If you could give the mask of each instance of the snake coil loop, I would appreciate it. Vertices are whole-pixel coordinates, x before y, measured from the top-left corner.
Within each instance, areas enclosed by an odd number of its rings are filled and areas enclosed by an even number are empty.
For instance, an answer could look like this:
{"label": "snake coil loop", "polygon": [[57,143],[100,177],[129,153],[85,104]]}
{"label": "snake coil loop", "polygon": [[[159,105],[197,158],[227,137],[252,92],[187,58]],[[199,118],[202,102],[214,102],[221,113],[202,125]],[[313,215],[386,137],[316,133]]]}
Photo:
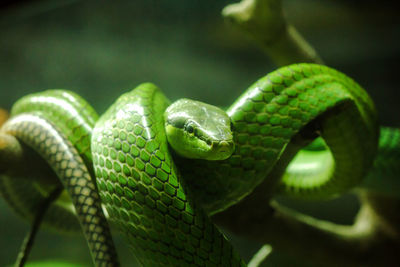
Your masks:
{"label": "snake coil loop", "polygon": [[[11,119],[1,128],[0,132],[13,135],[36,150],[51,166],[64,185],[73,201],[75,208],[71,208],[68,197],[64,195],[52,204],[44,220],[45,224],[61,229],[77,228],[74,209],[84,229],[94,260],[98,266],[117,266],[118,262],[101,206],[104,205],[109,220],[113,222],[125,236],[139,262],[144,266],[245,266],[244,262],[229,242],[208,217],[236,203],[247,196],[265,179],[278,181],[271,193],[314,199],[334,197],[358,185],[372,164],[377,150],[379,130],[375,108],[368,94],[350,78],[333,69],[315,64],[295,64],[278,69],[253,84],[228,110],[227,129],[233,129],[232,144],[221,142],[225,147],[218,152],[233,150],[233,154],[222,160],[189,159],[182,157],[192,152],[172,153],[167,139],[168,131],[178,133],[172,126],[182,126],[186,132],[178,132],[190,140],[199,135],[204,148],[214,146],[214,141],[204,135],[213,131],[196,129],[198,121],[187,128],[183,121],[166,122],[165,113],[170,103],[157,87],[151,84],[142,84],[132,91],[124,94],[99,118],[88,103],[72,92],[60,90],[51,90],[22,97],[13,107]],[[7,202],[24,217],[31,220],[36,211],[35,203],[40,203],[48,189],[43,182],[2,177],[0,187]],[[319,136],[320,138],[305,149],[302,148]],[[181,112],[183,104],[171,112]],[[198,120],[215,116],[202,115]],[[206,154],[211,159],[220,159],[212,155]],[[96,177],[96,187],[90,177]],[[59,221],[68,221],[70,225],[65,225]],[[181,137],[173,139],[179,144]],[[282,168],[283,172],[277,172],[276,168]],[[392,130],[384,129],[385,135]]]}

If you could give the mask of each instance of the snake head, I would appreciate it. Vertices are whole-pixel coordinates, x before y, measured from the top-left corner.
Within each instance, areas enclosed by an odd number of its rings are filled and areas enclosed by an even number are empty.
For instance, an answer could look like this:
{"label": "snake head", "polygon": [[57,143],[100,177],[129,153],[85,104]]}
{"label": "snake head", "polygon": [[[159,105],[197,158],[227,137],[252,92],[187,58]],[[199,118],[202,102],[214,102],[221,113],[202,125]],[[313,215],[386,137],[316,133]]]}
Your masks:
{"label": "snake head", "polygon": [[229,158],[234,151],[234,145],[231,127],[231,121],[229,116],[220,108],[198,101],[187,99],[179,99],[168,107],[165,112],[165,128],[168,141],[170,145],[178,155],[188,158],[211,160],[223,160]]}

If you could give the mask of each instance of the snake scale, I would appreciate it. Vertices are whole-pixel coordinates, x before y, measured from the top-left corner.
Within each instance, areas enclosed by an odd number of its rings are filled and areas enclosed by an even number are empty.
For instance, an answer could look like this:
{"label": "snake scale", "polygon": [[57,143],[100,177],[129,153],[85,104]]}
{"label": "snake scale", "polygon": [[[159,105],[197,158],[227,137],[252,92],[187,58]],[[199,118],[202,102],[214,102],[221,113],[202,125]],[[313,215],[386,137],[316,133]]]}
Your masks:
{"label": "snake scale", "polygon": [[[50,90],[25,96],[14,104],[10,118],[2,127],[0,133],[14,136],[38,152],[53,169],[57,178],[45,180],[49,183],[4,176],[0,179],[0,191],[7,202],[24,218],[32,221],[38,204],[61,181],[67,192],[51,205],[43,221],[47,226],[66,231],[77,231],[76,213],[87,240],[96,266],[119,266],[106,218],[123,233],[134,255],[143,266],[242,266],[246,265],[226,238],[210,220],[208,216],[223,210],[243,199],[265,179],[270,179],[277,165],[286,167],[273,193],[313,199],[334,197],[358,185],[373,164],[373,171],[381,166],[374,159],[378,148],[379,130],[374,104],[366,92],[349,77],[331,68],[314,64],[296,64],[280,68],[260,79],[244,92],[226,112],[202,103],[179,100],[171,105],[169,101],[155,85],[146,83],[123,95],[98,119],[96,113],[85,100],[70,91]],[[398,130],[383,127],[378,156],[391,153],[391,148],[398,146],[400,135]],[[299,145],[311,144],[305,149],[300,150]],[[105,216],[101,211],[101,204],[105,207]],[[97,191],[94,181],[89,177],[96,177]]]}

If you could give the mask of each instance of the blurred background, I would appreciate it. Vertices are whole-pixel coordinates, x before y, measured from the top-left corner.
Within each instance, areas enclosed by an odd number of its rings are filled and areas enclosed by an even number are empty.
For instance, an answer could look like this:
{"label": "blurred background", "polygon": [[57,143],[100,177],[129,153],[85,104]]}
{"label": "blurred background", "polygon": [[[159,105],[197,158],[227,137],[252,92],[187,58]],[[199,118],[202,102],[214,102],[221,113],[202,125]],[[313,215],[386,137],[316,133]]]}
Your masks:
{"label": "blurred background", "polygon": [[[8,110],[17,99],[29,93],[58,88],[73,90],[88,100],[100,114],[121,94],[144,82],[152,82],[159,86],[171,100],[186,97],[221,106],[228,106],[252,83],[277,67],[241,33],[225,24],[220,14],[223,7],[234,1],[220,0],[156,0],[109,1],[47,0],[30,1],[4,1],[0,6],[0,107]],[[327,64],[347,74],[361,84],[370,94],[376,103],[382,124],[400,127],[399,104],[398,68],[400,57],[400,23],[396,9],[386,1],[375,1],[283,0],[286,17],[315,48]],[[39,235],[29,260],[66,260],[77,265],[91,266],[90,256],[83,237],[62,235],[42,230]],[[0,198],[0,266],[11,264],[15,261],[21,243],[29,226],[12,212]],[[351,224],[359,202],[350,194],[338,199],[321,203],[292,202],[285,199],[281,201],[308,214],[340,223]],[[261,245],[228,233],[242,256],[247,260]],[[274,251],[266,266],[301,266],[297,261],[286,254]],[[119,236],[116,240],[124,266],[135,266],[135,261]]]}

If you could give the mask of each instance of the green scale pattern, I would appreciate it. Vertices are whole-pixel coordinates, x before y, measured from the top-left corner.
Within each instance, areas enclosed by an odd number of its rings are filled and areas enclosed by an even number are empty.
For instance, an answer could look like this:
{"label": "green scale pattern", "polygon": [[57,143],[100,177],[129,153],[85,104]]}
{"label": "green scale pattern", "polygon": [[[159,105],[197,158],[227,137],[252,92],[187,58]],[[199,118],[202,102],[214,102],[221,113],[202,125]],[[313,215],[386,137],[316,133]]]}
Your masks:
{"label": "green scale pattern", "polygon": [[[269,74],[255,83],[227,110],[234,127],[235,152],[229,159],[222,161],[186,160],[169,153],[164,127],[163,114],[169,102],[154,85],[145,84],[122,96],[98,121],[91,135],[97,116],[93,109],[80,97],[68,91],[52,90],[24,97],[15,104],[12,111],[13,118],[23,114],[44,118],[78,150],[72,157],[82,157],[90,172],[92,157],[100,197],[108,212],[108,216],[125,234],[134,254],[144,266],[246,266],[225,238],[211,222],[207,216],[230,206],[246,196],[265,179],[271,179],[276,167],[293,159],[290,165],[302,163],[294,155],[298,144],[320,135],[327,147],[313,156],[314,161],[324,160],[321,168],[297,172],[287,168],[277,189],[281,193],[305,198],[324,198],[334,196],[357,184],[371,165],[377,148],[378,130],[375,108],[367,93],[355,82],[343,74],[327,67],[311,64],[298,64],[281,68]],[[42,202],[46,187],[38,182],[23,182],[1,176],[0,187],[2,194],[12,207],[29,219],[33,217],[38,203]],[[379,153],[370,176],[374,183],[379,183],[375,176],[386,175],[381,169],[389,167],[397,170],[398,158],[399,130],[382,128]],[[64,208],[69,199],[60,199],[51,206],[44,222],[60,229],[77,228],[73,210]],[[76,205],[84,205],[85,199],[81,198]],[[48,152],[41,150],[46,155],[53,154],[48,147]]]}
{"label": "green scale pattern", "polygon": [[44,114],[45,117],[51,118],[52,123],[56,125],[57,128],[67,136],[71,143],[73,143],[89,168],[92,166],[92,159],[90,147],[91,133],[98,116],[94,109],[83,99],[78,95],[73,92],[65,90],[58,90],[54,89],[28,95],[21,98],[13,105],[11,112],[11,116],[23,113],[31,113]]}
{"label": "green scale pattern", "polygon": [[[59,131],[63,133],[74,146],[84,161],[88,169],[92,176],[92,157],[90,147],[92,129],[98,118],[97,114],[91,106],[82,98],[73,92],[66,90],[47,90],[42,92],[30,94],[19,99],[13,106],[11,112],[11,118],[20,114],[34,114],[47,119],[52,122]],[[37,205],[43,202],[45,195],[48,190],[47,185],[40,184],[35,177],[29,177],[32,179],[16,179],[11,177],[3,176],[0,180],[0,190],[4,198],[15,211],[28,221],[32,221],[36,213]],[[74,211],[65,204],[69,202],[68,194],[64,193],[64,201],[58,201],[50,205],[49,209],[43,220],[43,224],[58,231],[71,232],[76,232],[81,230]],[[58,177],[48,177],[49,181],[57,181]],[[30,192],[28,195],[24,192]]]}
{"label": "green scale pattern", "polygon": [[395,197],[399,197],[400,187],[400,181],[399,177],[400,169],[400,129],[385,127],[381,127],[381,135],[380,135],[378,152],[373,164],[373,166],[369,172],[365,180],[361,186],[366,188],[370,191]]}
{"label": "green scale pattern", "polygon": [[25,143],[32,147],[37,153],[43,157],[52,168],[68,193],[74,206],[86,239],[90,248],[92,254],[93,260],[97,266],[105,267],[110,266],[118,266],[118,260],[110,230],[106,219],[103,213],[100,198],[95,183],[92,179],[85,164],[75,148],[55,127],[52,123],[41,117],[33,114],[23,114],[12,117],[2,128],[2,131],[15,136]]}
{"label": "green scale pattern", "polygon": [[279,160],[287,157],[285,149],[291,145],[291,139],[309,125],[314,124],[316,134],[322,135],[335,161],[322,170],[320,174],[306,179],[296,175],[285,175],[278,189],[281,193],[308,198],[325,198],[334,196],[357,184],[365,174],[372,161],[376,151],[378,136],[377,119],[373,102],[362,88],[347,76],[333,69],[324,66],[312,64],[295,64],[277,70],[262,78],[251,86],[227,111],[232,120],[234,128],[235,152],[229,159],[222,161],[189,160],[177,157],[176,162],[196,199],[208,213],[214,213],[224,209],[237,202],[248,194],[269,175]]}
{"label": "green scale pattern", "polygon": [[93,161],[101,198],[106,207],[110,218],[120,229],[125,235],[133,250],[135,255],[143,266],[245,266],[245,264],[220,232],[210,221],[203,211],[192,202],[190,195],[180,177],[169,153],[164,127],[163,114],[169,102],[161,93],[158,88],[151,84],[142,84],[131,92],[122,95],[107,111],[100,119],[94,129],[92,140]]}

